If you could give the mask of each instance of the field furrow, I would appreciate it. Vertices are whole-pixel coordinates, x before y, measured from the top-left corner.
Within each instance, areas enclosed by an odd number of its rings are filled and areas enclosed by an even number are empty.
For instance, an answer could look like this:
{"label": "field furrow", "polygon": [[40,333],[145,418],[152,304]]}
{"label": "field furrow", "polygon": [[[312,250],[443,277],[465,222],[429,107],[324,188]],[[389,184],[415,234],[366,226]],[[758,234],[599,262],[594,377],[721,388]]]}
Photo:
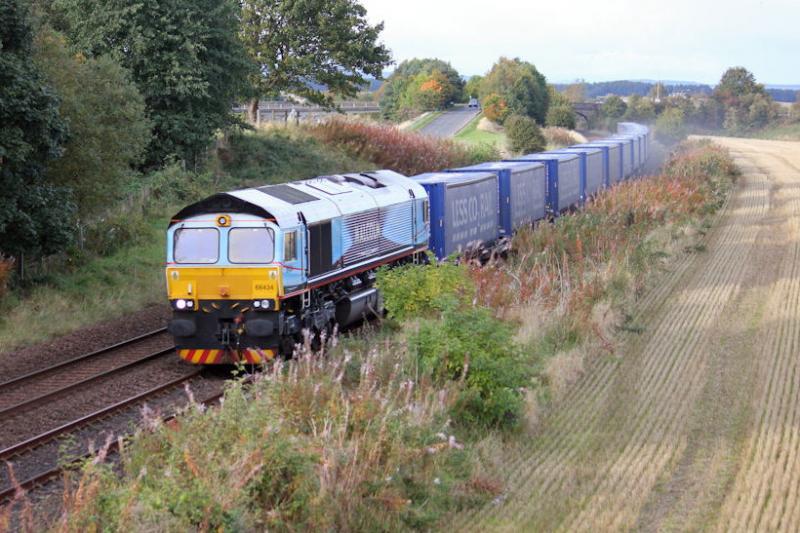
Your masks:
{"label": "field furrow", "polygon": [[645,326],[644,334],[626,336],[616,355],[598,358],[545,419],[535,437],[509,454],[501,469],[507,491],[489,506],[455,517],[454,527],[477,531],[596,531],[686,529],[752,530],[800,530],[800,246],[800,144],[720,138],[732,152],[744,176],[707,240],[707,252],[684,256],[640,302],[636,321]]}

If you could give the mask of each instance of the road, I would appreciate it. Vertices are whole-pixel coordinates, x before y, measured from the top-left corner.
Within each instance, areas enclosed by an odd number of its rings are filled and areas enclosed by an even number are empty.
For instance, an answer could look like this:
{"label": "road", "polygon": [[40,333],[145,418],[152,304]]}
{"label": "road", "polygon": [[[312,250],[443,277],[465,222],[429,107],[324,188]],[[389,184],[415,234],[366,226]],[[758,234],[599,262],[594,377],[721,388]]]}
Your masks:
{"label": "road", "polygon": [[446,111],[426,126],[419,130],[420,133],[431,136],[442,138],[452,137],[467,125],[480,111],[475,108],[469,108],[465,106],[458,106],[450,110]]}
{"label": "road", "polygon": [[545,419],[534,437],[505,456],[501,468],[506,493],[487,506],[456,517],[451,526],[454,531],[696,531],[800,531],[800,143],[716,138],[731,150],[743,174],[726,208],[721,212],[706,241],[706,251],[683,256],[640,303],[635,322],[644,326],[644,334],[628,336],[615,357],[600,357]]}

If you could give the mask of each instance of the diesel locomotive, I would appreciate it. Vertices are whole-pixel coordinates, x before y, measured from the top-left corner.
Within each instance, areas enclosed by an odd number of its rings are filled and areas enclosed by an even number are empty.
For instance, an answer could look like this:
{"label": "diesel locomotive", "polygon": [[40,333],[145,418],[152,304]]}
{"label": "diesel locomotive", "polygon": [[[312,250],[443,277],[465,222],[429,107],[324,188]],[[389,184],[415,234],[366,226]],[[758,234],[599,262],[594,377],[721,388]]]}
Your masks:
{"label": "diesel locomotive", "polygon": [[487,244],[510,237],[516,229],[579,207],[599,190],[637,175],[649,153],[650,133],[645,126],[622,122],[615,137],[562,150],[528,155],[511,160],[407,177],[389,170],[336,175],[217,194],[181,209],[172,219],[167,230],[166,282],[173,315],[168,326],[180,358],[194,364],[262,363],[280,354],[289,356],[306,331],[317,340],[336,325],[345,326],[382,312],[382,298],[375,285],[377,268],[427,260],[428,250],[441,260],[477,244]]}

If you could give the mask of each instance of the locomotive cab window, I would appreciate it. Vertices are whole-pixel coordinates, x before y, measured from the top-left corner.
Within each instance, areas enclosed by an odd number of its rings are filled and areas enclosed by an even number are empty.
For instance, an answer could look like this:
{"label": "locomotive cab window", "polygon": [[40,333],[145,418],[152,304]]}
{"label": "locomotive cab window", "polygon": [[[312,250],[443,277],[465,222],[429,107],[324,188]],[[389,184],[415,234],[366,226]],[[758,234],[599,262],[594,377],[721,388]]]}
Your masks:
{"label": "locomotive cab window", "polygon": [[297,232],[295,231],[285,233],[284,238],[284,261],[287,262],[295,261],[297,258]]}
{"label": "locomotive cab window", "polygon": [[173,255],[176,263],[197,264],[212,264],[217,262],[219,258],[219,231],[215,228],[182,228],[175,231],[174,236],[174,248]]}
{"label": "locomotive cab window", "polygon": [[259,228],[234,228],[229,231],[228,238],[229,243],[228,258],[231,263],[249,264],[262,263],[271,263],[274,259],[274,235],[271,229],[263,227]]}
{"label": "locomotive cab window", "polygon": [[429,202],[428,200],[424,200],[422,204],[423,216],[423,221],[424,223],[428,223],[430,218],[430,213],[429,208],[430,210]]}

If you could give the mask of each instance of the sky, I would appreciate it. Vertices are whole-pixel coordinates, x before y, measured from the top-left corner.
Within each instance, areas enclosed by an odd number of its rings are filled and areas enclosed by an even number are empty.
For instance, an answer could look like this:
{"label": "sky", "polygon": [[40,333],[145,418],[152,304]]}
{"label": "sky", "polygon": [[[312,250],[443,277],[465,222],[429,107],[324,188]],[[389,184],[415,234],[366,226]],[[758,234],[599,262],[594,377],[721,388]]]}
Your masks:
{"label": "sky", "polygon": [[437,57],[448,61],[463,75],[484,74],[499,56],[517,57],[532,62],[551,82],[600,81],[627,79],[676,80],[715,84],[728,66],[743,66],[752,71],[760,82],[770,84],[800,84],[800,0],[666,0],[655,2],[647,0],[530,0],[362,0],[371,23],[384,22],[383,42],[392,50],[396,62],[415,57]]}

